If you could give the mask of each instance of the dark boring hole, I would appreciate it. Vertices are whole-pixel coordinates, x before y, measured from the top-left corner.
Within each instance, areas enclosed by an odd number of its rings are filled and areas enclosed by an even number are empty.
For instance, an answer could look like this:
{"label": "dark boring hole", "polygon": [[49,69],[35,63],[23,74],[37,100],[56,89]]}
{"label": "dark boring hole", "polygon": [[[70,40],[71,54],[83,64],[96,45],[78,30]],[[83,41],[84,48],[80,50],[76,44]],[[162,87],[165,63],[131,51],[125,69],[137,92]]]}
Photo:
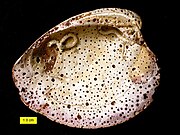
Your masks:
{"label": "dark boring hole", "polygon": [[88,104],[90,103],[86,102],[86,106],[90,105]]}
{"label": "dark boring hole", "polygon": [[113,101],[112,100],[111,105],[115,105],[115,101]]}
{"label": "dark boring hole", "polygon": [[37,72],[35,72],[35,75],[40,74]]}
{"label": "dark boring hole", "polygon": [[26,91],[24,87],[23,89],[22,87],[21,92],[25,92]]}
{"label": "dark boring hole", "polygon": [[133,71],[137,68],[132,68],[132,72]]}
{"label": "dark boring hole", "polygon": [[53,82],[56,80],[53,78],[50,80]]}
{"label": "dark boring hole", "polygon": [[115,68],[115,65],[113,63],[112,67]]}
{"label": "dark boring hole", "polygon": [[82,119],[81,115],[78,114],[77,117],[78,119]]}
{"label": "dark boring hole", "polygon": [[40,58],[38,57],[36,57],[36,62],[39,63],[40,62]]}
{"label": "dark boring hole", "polygon": [[147,94],[145,94],[147,93],[143,94],[143,98],[146,99],[148,98]]}
{"label": "dark boring hole", "polygon": [[24,75],[22,76],[26,75],[25,71],[22,75]]}
{"label": "dark boring hole", "polygon": [[71,106],[70,103],[69,105],[68,103],[67,108],[69,108],[70,110]]}

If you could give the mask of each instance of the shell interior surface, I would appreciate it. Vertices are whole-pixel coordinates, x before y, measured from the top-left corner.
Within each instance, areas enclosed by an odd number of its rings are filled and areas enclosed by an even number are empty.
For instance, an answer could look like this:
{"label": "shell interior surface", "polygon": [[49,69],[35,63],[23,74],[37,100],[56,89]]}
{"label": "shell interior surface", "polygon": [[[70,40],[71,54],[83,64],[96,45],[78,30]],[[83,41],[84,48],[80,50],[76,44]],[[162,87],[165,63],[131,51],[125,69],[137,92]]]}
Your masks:
{"label": "shell interior surface", "polygon": [[133,12],[125,9],[111,8],[105,8],[83,13],[70,18],[51,29],[34,42],[16,62],[12,70],[14,83],[19,90],[19,94],[22,102],[32,110],[39,113],[56,122],[62,124],[72,127],[83,128],[96,128],[107,127],[122,123],[135,116],[146,108],[152,101],[152,96],[159,83],[160,76],[156,58],[152,51],[148,47],[142,36],[140,31],[141,27],[141,20],[139,16]]}

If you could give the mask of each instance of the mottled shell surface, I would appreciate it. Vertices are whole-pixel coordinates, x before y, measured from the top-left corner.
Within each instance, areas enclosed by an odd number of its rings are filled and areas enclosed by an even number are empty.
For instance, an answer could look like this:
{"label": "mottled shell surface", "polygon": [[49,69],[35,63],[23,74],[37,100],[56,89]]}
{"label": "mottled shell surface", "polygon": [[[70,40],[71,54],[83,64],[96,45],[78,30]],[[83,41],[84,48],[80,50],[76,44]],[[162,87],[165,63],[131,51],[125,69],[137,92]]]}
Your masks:
{"label": "mottled shell surface", "polygon": [[83,128],[97,128],[113,126],[124,122],[135,116],[146,108],[152,101],[152,97],[159,82],[160,77],[159,70],[157,63],[157,58],[149,48],[144,40],[140,31],[142,22],[139,16],[135,13],[126,9],[112,8],[104,8],[83,13],[70,18],[54,27],[44,34],[32,44],[18,60],[14,65],[12,72],[14,82],[19,91],[22,102],[32,110],[39,113],[56,122],[62,124],[72,127]]}

